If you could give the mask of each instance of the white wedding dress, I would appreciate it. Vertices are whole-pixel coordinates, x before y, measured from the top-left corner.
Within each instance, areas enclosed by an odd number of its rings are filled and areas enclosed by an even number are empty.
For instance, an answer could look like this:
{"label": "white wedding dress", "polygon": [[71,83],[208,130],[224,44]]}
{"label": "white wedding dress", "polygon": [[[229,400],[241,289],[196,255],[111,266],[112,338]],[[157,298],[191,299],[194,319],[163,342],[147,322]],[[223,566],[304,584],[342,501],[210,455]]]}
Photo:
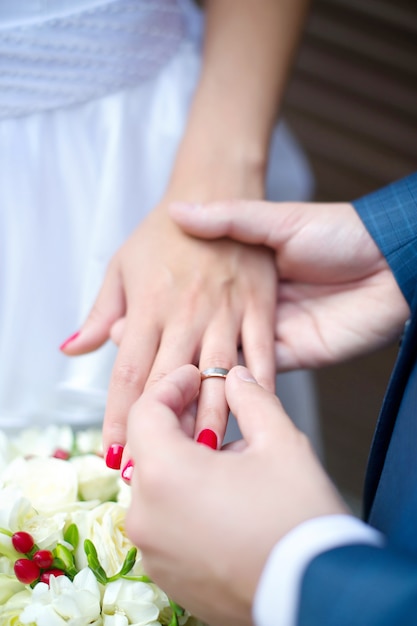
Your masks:
{"label": "white wedding dress", "polygon": [[[101,284],[109,259],[139,222],[159,202],[168,181],[174,157],[187,119],[187,113],[200,70],[203,15],[189,0],[1,0],[0,11],[0,429],[53,422],[80,425],[100,424],[103,415],[107,385],[116,349],[110,342],[93,354],[70,359],[57,349],[64,339],[77,330],[87,314]],[[313,180],[303,154],[284,124],[280,124],[273,138],[268,179],[268,198],[275,200],[301,200],[310,198]],[[317,431],[315,393],[309,373],[299,372],[279,377],[279,392],[293,419],[315,438]]]}

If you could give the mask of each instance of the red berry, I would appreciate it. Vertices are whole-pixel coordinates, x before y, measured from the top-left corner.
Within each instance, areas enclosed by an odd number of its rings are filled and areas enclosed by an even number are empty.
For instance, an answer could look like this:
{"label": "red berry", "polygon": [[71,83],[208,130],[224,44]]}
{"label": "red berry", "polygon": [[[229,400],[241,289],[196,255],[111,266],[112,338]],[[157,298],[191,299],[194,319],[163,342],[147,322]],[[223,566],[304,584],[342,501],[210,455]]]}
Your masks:
{"label": "red berry", "polygon": [[70,457],[70,453],[67,451],[63,449],[57,448],[59,449],[56,449],[52,456],[55,458],[64,460],[68,460]]}
{"label": "red berry", "polygon": [[26,584],[31,584],[39,578],[40,573],[40,569],[38,565],[31,560],[22,558],[17,560],[14,565],[14,571],[17,578],[21,583]]}
{"label": "red berry", "polygon": [[61,576],[65,574],[62,570],[55,568],[54,569],[50,569],[41,573],[40,578],[40,582],[44,583],[49,584],[51,575],[57,577]]}
{"label": "red berry", "polygon": [[16,551],[25,554],[29,552],[33,549],[34,545],[34,540],[32,536],[28,533],[23,531],[19,531],[12,535],[12,543]]}
{"label": "red berry", "polygon": [[39,550],[33,555],[32,560],[37,564],[39,568],[43,569],[47,569],[51,567],[53,563],[54,557],[52,553],[48,550]]}

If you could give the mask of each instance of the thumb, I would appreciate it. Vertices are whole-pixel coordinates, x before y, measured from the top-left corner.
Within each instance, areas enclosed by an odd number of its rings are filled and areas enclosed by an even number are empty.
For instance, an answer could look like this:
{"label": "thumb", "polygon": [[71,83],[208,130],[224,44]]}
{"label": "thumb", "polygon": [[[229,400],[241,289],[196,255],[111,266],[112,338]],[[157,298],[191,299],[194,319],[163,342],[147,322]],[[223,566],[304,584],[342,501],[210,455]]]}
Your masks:
{"label": "thumb", "polygon": [[226,398],[230,409],[236,418],[244,439],[249,444],[270,438],[271,434],[279,429],[282,434],[286,428],[291,431],[295,429],[294,425],[286,413],[279,400],[273,393],[266,390],[257,383],[248,369],[241,366],[236,366],[230,370],[226,380]]}
{"label": "thumb", "polygon": [[194,236],[207,239],[228,237],[245,243],[266,245],[275,248],[277,244],[286,239],[293,230],[294,220],[289,221],[288,216],[294,217],[296,209],[300,207],[300,203],[292,203],[288,202],[276,203],[261,201],[237,201],[232,201],[201,204],[173,203],[169,207],[169,212],[173,220],[186,232]]}
{"label": "thumb", "polygon": [[172,371],[146,390],[135,403],[129,413],[128,420],[128,438],[129,444],[136,456],[151,454],[166,455],[167,450],[171,449],[175,442],[179,443],[183,441],[194,443],[181,429],[181,417],[190,406],[198,394],[201,381],[200,372],[196,367],[190,364],[186,364]]}
{"label": "thumb", "polygon": [[110,267],[106,275],[102,286],[96,300],[79,332],[74,334],[61,345],[60,350],[69,355],[78,355],[90,352],[95,350],[105,343],[109,339],[113,325],[119,319],[125,314],[125,301],[124,292],[120,280],[119,273]]}

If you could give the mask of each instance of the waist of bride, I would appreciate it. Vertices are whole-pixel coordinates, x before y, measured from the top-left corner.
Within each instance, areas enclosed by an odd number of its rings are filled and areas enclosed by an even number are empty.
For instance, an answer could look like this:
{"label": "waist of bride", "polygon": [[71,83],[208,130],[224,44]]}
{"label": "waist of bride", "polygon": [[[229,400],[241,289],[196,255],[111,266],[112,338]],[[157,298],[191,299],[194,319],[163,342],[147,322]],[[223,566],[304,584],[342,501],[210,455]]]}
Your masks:
{"label": "waist of bride", "polygon": [[81,103],[136,85],[155,75],[175,53],[186,35],[187,25],[181,3],[174,0],[104,0],[92,6],[80,7],[72,11],[51,17],[38,17],[21,21],[0,22],[0,118],[4,119]]}

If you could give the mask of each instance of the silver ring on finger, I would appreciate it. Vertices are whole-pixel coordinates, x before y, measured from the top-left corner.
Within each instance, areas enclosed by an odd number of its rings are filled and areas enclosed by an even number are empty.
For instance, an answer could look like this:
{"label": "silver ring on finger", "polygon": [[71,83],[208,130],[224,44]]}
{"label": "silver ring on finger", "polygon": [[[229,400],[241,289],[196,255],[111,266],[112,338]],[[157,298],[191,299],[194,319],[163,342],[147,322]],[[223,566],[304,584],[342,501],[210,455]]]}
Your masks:
{"label": "silver ring on finger", "polygon": [[208,368],[201,371],[201,380],[203,381],[209,378],[221,378],[225,379],[227,375],[229,372],[229,370],[224,368],[218,367],[211,367],[213,368]]}

